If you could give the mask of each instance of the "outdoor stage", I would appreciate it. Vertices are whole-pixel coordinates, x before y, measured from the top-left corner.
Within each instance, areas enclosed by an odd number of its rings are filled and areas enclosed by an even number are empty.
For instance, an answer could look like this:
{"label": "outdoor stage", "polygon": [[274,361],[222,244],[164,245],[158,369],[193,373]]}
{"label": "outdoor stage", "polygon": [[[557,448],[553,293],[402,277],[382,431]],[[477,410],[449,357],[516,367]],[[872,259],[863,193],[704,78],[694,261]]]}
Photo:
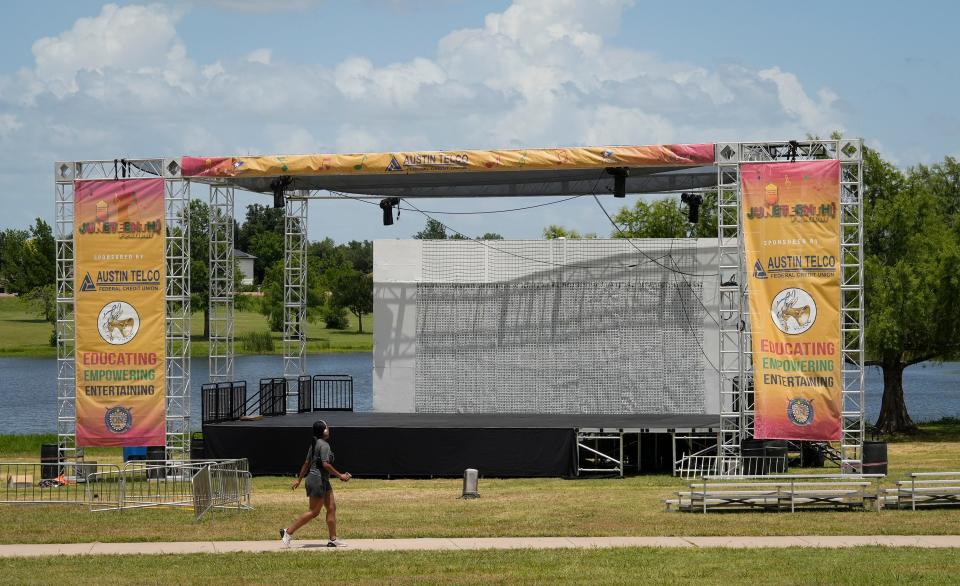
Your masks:
{"label": "outdoor stage", "polygon": [[[582,414],[560,415],[523,414],[433,414],[317,411],[203,425],[207,458],[248,457],[251,472],[256,475],[293,475],[300,469],[310,443],[312,422],[324,419],[332,429],[330,442],[336,457],[335,466],[356,476],[400,477],[461,476],[466,468],[474,468],[487,477],[518,477],[571,476],[575,473],[578,431],[636,435],[638,442],[632,450],[640,461],[646,458],[654,462],[672,450],[672,433],[716,433],[720,423],[719,415],[684,414],[662,415],[596,415]],[[668,434],[668,441],[655,434]]]}

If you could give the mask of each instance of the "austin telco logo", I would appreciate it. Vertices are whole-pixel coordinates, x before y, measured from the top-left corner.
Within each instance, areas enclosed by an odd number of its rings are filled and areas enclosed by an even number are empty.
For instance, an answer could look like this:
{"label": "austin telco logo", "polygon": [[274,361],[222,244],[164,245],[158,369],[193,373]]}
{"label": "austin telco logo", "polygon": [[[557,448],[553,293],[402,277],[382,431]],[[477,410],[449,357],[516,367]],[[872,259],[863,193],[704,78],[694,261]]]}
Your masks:
{"label": "austin telco logo", "polygon": [[160,288],[162,275],[159,269],[120,269],[118,270],[109,270],[97,271],[94,278],[89,271],[84,276],[79,289],[82,292],[102,291],[107,292],[136,291],[155,291]]}
{"label": "austin telco logo", "polygon": [[405,155],[401,164],[396,157],[391,157],[391,160],[385,170],[389,172],[408,170],[434,170],[457,169],[465,169],[469,167],[470,160],[468,153],[421,153]]}
{"label": "austin telco logo", "polygon": [[787,288],[777,294],[771,305],[771,314],[772,320],[777,327],[781,331],[789,335],[796,335],[804,333],[812,327],[817,317],[817,308],[813,297],[805,290],[798,288]]}
{"label": "austin telco logo", "polygon": [[753,277],[760,279],[786,279],[834,277],[837,270],[837,258],[833,255],[799,255],[790,255],[767,256],[764,262],[759,259],[754,263]]}
{"label": "austin telco logo", "polygon": [[122,301],[112,301],[104,306],[101,310],[98,317],[98,330],[102,339],[112,345],[123,345],[132,340],[138,334],[140,323],[140,317],[136,309],[129,303]]}

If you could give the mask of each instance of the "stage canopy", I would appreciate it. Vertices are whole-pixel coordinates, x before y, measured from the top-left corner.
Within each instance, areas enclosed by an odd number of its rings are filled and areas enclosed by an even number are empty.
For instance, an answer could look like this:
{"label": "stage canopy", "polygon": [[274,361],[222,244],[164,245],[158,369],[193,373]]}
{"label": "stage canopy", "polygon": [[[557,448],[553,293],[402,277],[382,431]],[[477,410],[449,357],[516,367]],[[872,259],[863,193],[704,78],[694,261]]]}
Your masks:
{"label": "stage canopy", "polygon": [[654,193],[716,186],[715,149],[713,144],[676,145],[580,147],[516,150],[419,151],[411,152],[250,156],[186,157],[181,160],[182,177],[212,183],[222,183],[253,192],[272,193],[278,188],[285,190],[325,190],[362,195],[411,197],[470,197],[606,194],[613,190],[615,177],[608,169],[628,169],[625,193]]}

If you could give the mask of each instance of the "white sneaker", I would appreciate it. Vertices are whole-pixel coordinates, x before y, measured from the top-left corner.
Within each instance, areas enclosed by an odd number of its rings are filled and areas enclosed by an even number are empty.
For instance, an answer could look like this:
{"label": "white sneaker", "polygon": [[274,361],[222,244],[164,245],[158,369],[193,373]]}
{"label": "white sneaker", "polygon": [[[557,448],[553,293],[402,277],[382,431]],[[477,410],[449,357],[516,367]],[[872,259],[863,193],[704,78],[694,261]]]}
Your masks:
{"label": "white sneaker", "polygon": [[287,532],[286,528],[281,528],[280,531],[281,545],[285,548],[289,548],[290,544],[293,539],[293,536]]}
{"label": "white sneaker", "polygon": [[327,547],[346,547],[347,545],[346,543],[336,538],[335,539],[329,540],[327,544]]}

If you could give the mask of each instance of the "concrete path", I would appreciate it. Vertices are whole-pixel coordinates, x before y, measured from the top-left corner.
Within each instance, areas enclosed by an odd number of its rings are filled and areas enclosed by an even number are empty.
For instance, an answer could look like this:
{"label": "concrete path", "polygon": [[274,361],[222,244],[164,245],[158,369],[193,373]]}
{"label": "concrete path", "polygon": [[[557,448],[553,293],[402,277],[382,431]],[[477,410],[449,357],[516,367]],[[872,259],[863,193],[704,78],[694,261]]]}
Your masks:
{"label": "concrete path", "polygon": [[[673,548],[777,548],[800,547],[843,548],[865,546],[940,548],[960,548],[960,535],[944,536],[823,536],[723,537],[522,537],[474,538],[361,539],[347,540],[348,546],[339,551],[479,550],[484,549],[536,549],[646,547]],[[338,551],[337,549],[325,547],[326,541],[316,540],[295,540],[289,550],[283,550],[278,540],[268,541],[163,542],[55,544],[22,544],[0,545],[0,558],[75,555],[183,554],[206,553],[293,551]]]}

